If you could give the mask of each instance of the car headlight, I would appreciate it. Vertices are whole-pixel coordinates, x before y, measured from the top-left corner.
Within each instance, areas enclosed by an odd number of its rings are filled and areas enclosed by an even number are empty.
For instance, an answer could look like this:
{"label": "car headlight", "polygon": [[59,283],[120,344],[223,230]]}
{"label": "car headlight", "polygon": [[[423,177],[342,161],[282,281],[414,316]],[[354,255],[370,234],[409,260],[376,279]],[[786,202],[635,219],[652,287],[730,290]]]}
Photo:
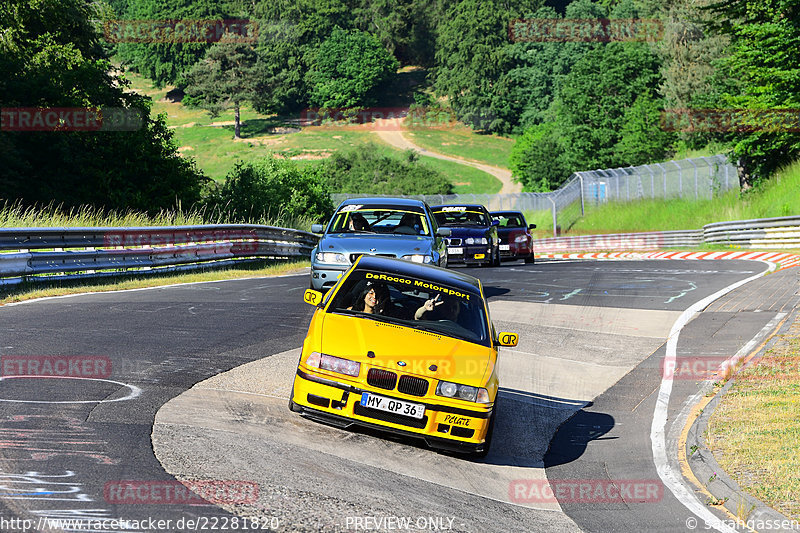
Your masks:
{"label": "car headlight", "polygon": [[515,240],[516,243],[523,243],[527,242],[528,238],[526,234],[525,236],[524,234],[516,237]]}
{"label": "car headlight", "polygon": [[402,256],[403,259],[418,263],[431,263],[432,259],[430,256],[421,254],[413,254],[411,255],[406,255]]}
{"label": "car headlight", "polygon": [[349,264],[349,260],[344,254],[331,252],[316,252],[316,261],[324,263],[345,264]]}
{"label": "car headlight", "polygon": [[355,377],[359,376],[360,370],[360,362],[353,361],[316,352],[312,352],[308,357],[306,361],[307,366],[313,367]]}
{"label": "car headlight", "polygon": [[440,381],[436,390],[436,395],[452,398],[456,398],[477,403],[489,403],[489,395],[487,389],[452,383],[445,381]]}
{"label": "car headlight", "polygon": [[484,244],[482,245],[488,244],[488,240],[484,237],[481,237],[477,238],[466,238],[464,242],[469,245],[476,244]]}

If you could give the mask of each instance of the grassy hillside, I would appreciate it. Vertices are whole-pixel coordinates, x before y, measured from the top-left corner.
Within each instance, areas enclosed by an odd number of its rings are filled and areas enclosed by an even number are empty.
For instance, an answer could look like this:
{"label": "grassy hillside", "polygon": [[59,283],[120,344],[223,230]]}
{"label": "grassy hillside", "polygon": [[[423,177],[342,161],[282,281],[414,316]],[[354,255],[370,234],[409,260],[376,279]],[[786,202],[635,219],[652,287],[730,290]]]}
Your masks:
{"label": "grassy hillside", "polygon": [[[386,151],[396,155],[398,151],[380,140],[370,128],[362,125],[346,126],[315,126],[299,128],[291,118],[261,115],[246,106],[242,110],[242,140],[233,141],[233,110],[213,119],[205,111],[164,100],[169,88],[157,89],[146,79],[134,73],[127,73],[126,77],[131,81],[133,90],[153,98],[152,114],[166,114],[167,125],[175,131],[175,140],[182,155],[195,159],[199,167],[212,179],[222,180],[236,162],[274,156],[294,160],[301,164],[313,164],[337,151],[346,150],[371,142],[384,147]],[[422,156],[420,160],[442,173],[452,182],[456,193],[498,193],[502,184],[494,177],[477,169],[455,163]],[[446,131],[436,132],[437,139],[450,139],[441,142],[470,143],[471,148],[482,155],[495,153],[494,145],[510,147],[513,141],[503,139],[497,144],[496,137],[475,135],[466,127],[451,134]],[[496,160],[486,159],[489,164],[499,164],[500,158]],[[468,142],[470,134],[474,139]]]}

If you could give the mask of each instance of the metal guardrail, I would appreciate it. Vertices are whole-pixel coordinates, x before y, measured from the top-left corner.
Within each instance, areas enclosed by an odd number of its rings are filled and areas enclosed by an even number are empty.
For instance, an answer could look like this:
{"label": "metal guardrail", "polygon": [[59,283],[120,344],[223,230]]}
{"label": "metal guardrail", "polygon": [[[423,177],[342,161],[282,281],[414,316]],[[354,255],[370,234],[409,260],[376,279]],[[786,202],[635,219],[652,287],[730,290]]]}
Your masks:
{"label": "metal guardrail", "polygon": [[[85,228],[0,228],[0,285],[11,285],[29,281],[170,272],[222,266],[266,259],[284,260],[295,257],[308,257],[319,238],[311,233],[290,229],[265,226],[236,224],[224,225],[124,228],[107,227]],[[534,244],[536,252],[618,250],[654,250],[673,247],[693,247],[704,243],[727,244],[741,248],[800,248],[800,216],[784,217],[713,223],[696,230],[592,235],[538,239]]]}
{"label": "metal guardrail", "polygon": [[319,238],[311,233],[290,229],[256,225],[232,224],[222,225],[123,228],[117,227],[64,228],[0,228],[0,285],[12,285],[27,281],[48,280],[81,277],[99,277],[111,275],[157,273],[178,270],[187,270],[269,259],[308,258]]}
{"label": "metal guardrail", "polygon": [[766,219],[758,219],[739,221],[715,223],[704,226],[703,230],[705,243],[727,243],[744,248],[760,247],[779,248],[800,248],[800,216],[791,216]]}
{"label": "metal guardrail", "polygon": [[576,236],[539,239],[534,242],[535,250],[541,252],[570,251],[626,250],[656,250],[662,248],[689,246],[697,246],[701,244],[727,244],[741,248],[800,248],[800,216],[722,222],[705,225],[702,229],[694,230]]}

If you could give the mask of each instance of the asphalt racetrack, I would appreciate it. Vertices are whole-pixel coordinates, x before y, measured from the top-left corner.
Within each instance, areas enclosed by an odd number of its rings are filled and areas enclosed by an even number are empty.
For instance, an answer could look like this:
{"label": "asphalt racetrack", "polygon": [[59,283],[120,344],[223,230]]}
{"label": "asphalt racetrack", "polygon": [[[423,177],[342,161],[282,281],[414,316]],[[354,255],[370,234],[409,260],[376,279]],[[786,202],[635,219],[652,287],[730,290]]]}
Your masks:
{"label": "asphalt racetrack", "polygon": [[[0,307],[0,352],[3,372],[0,388],[0,531],[103,531],[688,531],[687,518],[706,519],[681,491],[670,484],[671,458],[659,459],[659,441],[668,451],[675,447],[687,401],[698,393],[702,379],[676,379],[664,397],[662,360],[671,352],[666,340],[686,309],[738,282],[754,279],[712,301],[684,326],[671,351],[678,361],[716,361],[734,354],[753,339],[768,334],[797,304],[797,268],[757,277],[768,269],[764,262],[732,261],[551,261],[465,270],[483,280],[496,329],[521,333],[519,347],[501,350],[499,412],[492,449],[484,461],[437,453],[411,440],[365,431],[341,430],[304,419],[287,409],[287,396],[313,308],[301,302],[308,275],[229,281],[49,299]],[[174,480],[183,480],[206,499],[188,497]],[[70,369],[69,376],[45,374],[60,363]],[[46,519],[81,519],[83,524],[53,523]],[[591,484],[592,493],[575,493],[581,482]],[[37,377],[22,377],[30,367],[36,365]]]}

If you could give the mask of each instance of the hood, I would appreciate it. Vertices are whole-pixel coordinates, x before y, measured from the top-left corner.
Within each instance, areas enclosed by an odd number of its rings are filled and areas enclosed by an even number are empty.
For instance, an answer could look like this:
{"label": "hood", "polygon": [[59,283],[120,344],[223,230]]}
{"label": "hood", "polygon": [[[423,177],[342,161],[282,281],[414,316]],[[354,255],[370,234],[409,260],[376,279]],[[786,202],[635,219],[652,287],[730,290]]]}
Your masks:
{"label": "hood", "polygon": [[[485,386],[483,379],[493,360],[493,349],[446,336],[370,319],[332,314],[326,314],[324,318],[321,351],[327,354],[360,362],[362,366],[362,376],[366,376],[365,366],[390,370],[400,374],[409,374],[475,386]],[[367,357],[367,351],[374,352],[375,358]],[[404,362],[406,366],[400,366],[397,362]],[[437,369],[431,370],[433,364]]]}
{"label": "hood", "polygon": [[480,227],[451,226],[443,226],[451,229],[451,237],[463,238],[474,237],[485,237],[490,228],[489,226]]}
{"label": "hood", "polygon": [[422,236],[395,234],[381,235],[340,233],[342,234],[327,234],[319,241],[318,248],[319,252],[334,252],[346,254],[358,253],[369,254],[392,254],[398,256],[414,254],[430,254],[432,250],[432,238],[428,236]]}
{"label": "hood", "polygon": [[511,236],[515,237],[519,235],[523,235],[527,233],[526,228],[498,228],[498,236],[503,237],[507,236],[511,237]]}

